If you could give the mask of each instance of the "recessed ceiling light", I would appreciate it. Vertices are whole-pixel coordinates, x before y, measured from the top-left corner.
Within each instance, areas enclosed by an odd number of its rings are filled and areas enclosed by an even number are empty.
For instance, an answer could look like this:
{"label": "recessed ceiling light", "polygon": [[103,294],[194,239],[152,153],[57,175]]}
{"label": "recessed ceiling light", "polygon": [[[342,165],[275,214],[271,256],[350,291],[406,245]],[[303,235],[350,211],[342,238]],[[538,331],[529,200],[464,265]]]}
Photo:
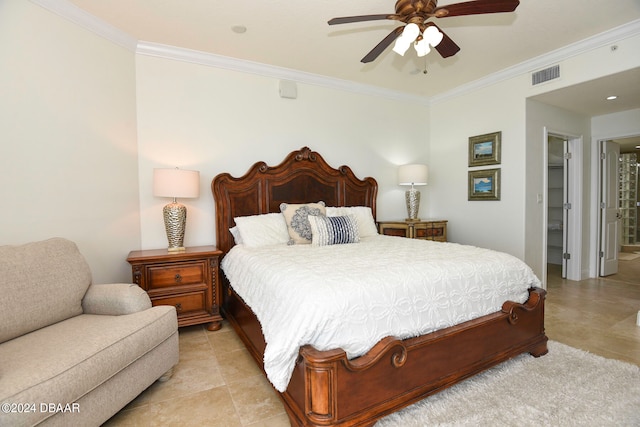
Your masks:
{"label": "recessed ceiling light", "polygon": [[232,31],[239,34],[245,33],[247,30],[248,29],[244,26],[240,25],[236,25],[231,27]]}
{"label": "recessed ceiling light", "polygon": [[611,95],[613,96],[609,96],[605,99],[609,100],[613,100],[617,99],[617,96],[615,95]]}
{"label": "recessed ceiling light", "polygon": [[635,146],[635,150],[636,149],[640,150],[640,145],[636,145],[638,146]]}

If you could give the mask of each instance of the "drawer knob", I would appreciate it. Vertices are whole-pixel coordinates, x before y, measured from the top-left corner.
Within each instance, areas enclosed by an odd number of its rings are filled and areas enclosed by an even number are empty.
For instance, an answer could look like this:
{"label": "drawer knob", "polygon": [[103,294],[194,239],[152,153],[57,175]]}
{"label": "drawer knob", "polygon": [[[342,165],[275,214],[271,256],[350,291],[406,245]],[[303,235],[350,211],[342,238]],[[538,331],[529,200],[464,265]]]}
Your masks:
{"label": "drawer knob", "polygon": [[176,310],[178,313],[181,312],[182,308],[181,303],[178,303],[176,304],[175,305]]}
{"label": "drawer knob", "polygon": [[182,277],[179,273],[177,274],[176,274],[174,278],[177,283],[180,283],[182,281]]}

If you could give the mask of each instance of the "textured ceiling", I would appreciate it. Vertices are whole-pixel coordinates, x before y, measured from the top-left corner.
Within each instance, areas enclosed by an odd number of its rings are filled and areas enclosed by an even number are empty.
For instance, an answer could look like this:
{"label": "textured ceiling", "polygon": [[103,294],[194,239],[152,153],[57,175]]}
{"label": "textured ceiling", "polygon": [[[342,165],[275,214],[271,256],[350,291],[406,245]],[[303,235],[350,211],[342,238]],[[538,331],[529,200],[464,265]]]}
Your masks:
{"label": "textured ceiling", "polygon": [[[436,23],[461,47],[461,51],[451,58],[443,59],[434,51],[423,58],[418,58],[412,48],[403,58],[388,49],[374,62],[364,65],[359,60],[399,24],[395,21],[375,21],[329,26],[326,21],[335,17],[395,12],[392,0],[278,0],[243,2],[230,0],[68,0],[77,6],[139,40],[190,49],[379,87],[411,94],[430,97],[531,59],[548,53],[640,18],[640,0],[522,0],[515,12],[434,19]],[[246,33],[237,33],[231,29],[235,26],[246,26]],[[614,104],[608,104],[600,113],[613,111]],[[440,0],[439,7],[457,2]],[[581,99],[575,105],[585,109],[585,100]],[[640,83],[636,74],[629,77],[632,82]],[[577,97],[583,92],[583,88],[572,93]],[[599,86],[608,84],[605,79]],[[639,106],[640,96],[634,108]]]}

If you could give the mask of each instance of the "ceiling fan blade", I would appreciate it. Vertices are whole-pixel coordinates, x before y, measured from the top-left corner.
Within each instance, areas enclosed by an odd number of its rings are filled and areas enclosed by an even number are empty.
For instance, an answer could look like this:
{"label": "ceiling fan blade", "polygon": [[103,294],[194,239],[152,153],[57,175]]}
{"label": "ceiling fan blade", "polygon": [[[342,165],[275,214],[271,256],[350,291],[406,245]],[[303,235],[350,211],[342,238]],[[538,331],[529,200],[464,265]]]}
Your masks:
{"label": "ceiling fan blade", "polygon": [[364,57],[361,60],[362,63],[366,63],[371,62],[377,58],[402,32],[405,26],[400,26],[395,29],[388,35],[377,45]]}
{"label": "ceiling fan blade", "polygon": [[328,25],[334,25],[339,24],[359,22],[369,21],[380,20],[388,19],[390,15],[388,14],[377,14],[375,15],[366,15],[358,16],[344,17],[334,18],[328,21]]}
{"label": "ceiling fan blade", "polygon": [[436,25],[432,24],[434,26],[443,34],[443,39],[435,48],[442,57],[445,58],[455,55],[459,50],[460,52],[460,47],[444,32]]}
{"label": "ceiling fan blade", "polygon": [[[435,16],[440,18],[445,17],[492,13],[511,12],[517,8],[519,4],[519,0],[477,0],[475,1],[471,1],[453,4],[436,8],[433,12]],[[443,14],[446,10],[449,13]]]}

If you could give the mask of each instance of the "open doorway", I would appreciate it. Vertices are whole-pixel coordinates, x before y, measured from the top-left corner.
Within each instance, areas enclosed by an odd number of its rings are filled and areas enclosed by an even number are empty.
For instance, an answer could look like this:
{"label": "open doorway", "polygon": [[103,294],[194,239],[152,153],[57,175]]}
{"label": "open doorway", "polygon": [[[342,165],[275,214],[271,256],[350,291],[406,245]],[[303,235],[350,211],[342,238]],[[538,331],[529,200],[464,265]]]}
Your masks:
{"label": "open doorway", "polygon": [[545,182],[546,194],[544,206],[545,213],[544,226],[545,278],[550,275],[571,280],[581,280],[582,250],[582,194],[583,190],[582,175],[582,138],[557,132],[545,130],[546,147],[545,160]]}
{"label": "open doorway", "polygon": [[548,271],[561,274],[561,278],[566,278],[567,256],[567,230],[568,220],[565,208],[568,196],[568,181],[567,177],[569,152],[568,152],[566,139],[556,135],[550,134],[547,139],[548,149],[547,176],[548,174],[547,197],[547,264]]}
{"label": "open doorway", "polygon": [[640,153],[640,140],[638,145],[633,147],[633,152],[629,145],[621,146],[620,163],[619,167],[620,173],[620,181],[619,186],[620,192],[619,197],[621,228],[621,253],[633,253],[640,252],[640,225],[638,221],[640,218],[640,181],[639,177],[640,167],[639,161]]}

